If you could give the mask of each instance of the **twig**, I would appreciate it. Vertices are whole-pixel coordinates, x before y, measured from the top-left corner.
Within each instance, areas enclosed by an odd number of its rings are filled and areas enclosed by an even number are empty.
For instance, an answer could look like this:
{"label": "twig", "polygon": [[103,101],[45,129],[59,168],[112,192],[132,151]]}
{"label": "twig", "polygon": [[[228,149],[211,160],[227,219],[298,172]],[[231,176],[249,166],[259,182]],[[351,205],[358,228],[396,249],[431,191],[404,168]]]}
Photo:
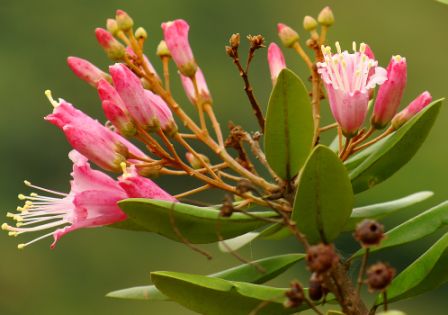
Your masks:
{"label": "twig", "polygon": [[363,282],[363,278],[366,270],[368,259],[368,257],[370,252],[370,248],[367,247],[363,256],[362,261],[359,272],[357,280],[357,290],[358,294],[360,293]]}
{"label": "twig", "polygon": [[162,56],[161,58],[163,67],[164,81],[164,87],[167,92],[170,93],[170,82],[169,65],[170,57],[168,56]]}
{"label": "twig", "polygon": [[326,126],[320,128],[319,130],[320,132],[324,132],[330,130],[339,126],[337,122],[336,123],[330,124]]}
{"label": "twig", "polygon": [[382,294],[383,294],[384,310],[385,312],[388,311],[388,303],[387,292],[385,289]]}
{"label": "twig", "polygon": [[174,196],[176,199],[183,198],[183,197],[198,193],[206,190],[210,188],[210,185],[208,184],[201,186],[191,190],[175,195]]}

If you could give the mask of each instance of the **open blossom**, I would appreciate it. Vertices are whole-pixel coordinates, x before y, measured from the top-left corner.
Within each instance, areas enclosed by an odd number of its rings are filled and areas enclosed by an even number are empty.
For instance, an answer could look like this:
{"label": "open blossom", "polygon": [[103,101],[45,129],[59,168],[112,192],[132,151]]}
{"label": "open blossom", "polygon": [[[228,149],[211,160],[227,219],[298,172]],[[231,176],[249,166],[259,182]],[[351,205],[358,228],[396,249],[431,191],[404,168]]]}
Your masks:
{"label": "open blossom", "polygon": [[55,106],[52,114],[46,116],[45,119],[60,128],[64,133],[71,146],[85,156],[92,162],[106,170],[115,171],[121,170],[120,163],[124,161],[129,157],[146,159],[146,155],[130,142],[121,136],[107,128],[100,123],[76,108],[64,100],[58,102],[52,101],[52,104]]}
{"label": "open blossom", "polygon": [[425,91],[412,101],[407,107],[397,114],[394,117],[391,122],[393,129],[397,129],[400,127],[418,113],[424,108],[431,103],[432,99],[431,94],[427,91]]}
{"label": "open blossom", "polygon": [[391,120],[397,112],[399,107],[406,84],[407,78],[407,70],[406,59],[400,56],[393,56],[387,68],[387,80],[379,89],[375,102],[372,120],[373,126],[379,129],[384,128]]}
{"label": "open blossom", "polygon": [[31,192],[30,196],[19,195],[19,199],[25,200],[25,206],[17,208],[18,214],[9,213],[8,216],[17,221],[16,228],[4,223],[1,229],[9,231],[10,236],[16,236],[29,232],[35,232],[57,228],[53,231],[37,238],[27,243],[18,245],[19,250],[37,241],[53,235],[54,241],[50,247],[53,248],[62,236],[77,229],[104,226],[125,220],[127,216],[117,205],[118,201],[129,198],[146,198],[176,201],[176,199],[162,189],[156,184],[148,179],[142,177],[135,173],[122,176],[120,183],[100,171],[91,169],[86,157],[75,151],[71,151],[69,156],[73,163],[71,187],[70,192],[67,194],[39,187],[25,181],[26,185],[55,196],[50,197]]}
{"label": "open blossom", "polygon": [[324,62],[317,64],[319,72],[321,76],[327,91],[331,110],[334,117],[342,129],[345,136],[352,137],[364,122],[368,110],[369,90],[384,83],[387,79],[387,75],[385,69],[377,66],[377,61],[369,58],[365,53],[365,44],[361,44],[359,50],[352,53],[346,51],[342,52],[338,43],[335,43],[339,53],[332,55],[330,47],[322,47],[322,51],[324,56]]}
{"label": "open blossom", "polygon": [[[200,97],[202,103],[212,104],[212,99],[202,70],[198,66],[195,76],[196,81],[198,90]],[[194,85],[191,79],[180,72],[179,73],[184,90],[187,96],[191,103],[196,105],[198,104],[197,95],[196,96]]]}
{"label": "open blossom", "polygon": [[197,67],[189,42],[188,37],[189,26],[187,22],[181,19],[177,19],[177,20],[166,22],[161,25],[164,35],[164,39],[173,59],[177,66],[180,72],[187,77],[191,77],[195,74]]}
{"label": "open blossom", "polygon": [[110,81],[111,80],[110,76],[88,61],[84,59],[76,57],[68,57],[67,62],[69,66],[74,73],[78,77],[92,86],[96,87],[99,81],[103,79]]}
{"label": "open blossom", "polygon": [[280,72],[286,67],[285,59],[283,54],[280,48],[277,44],[273,43],[271,43],[268,48],[268,62],[271,75],[271,79],[274,85]]}

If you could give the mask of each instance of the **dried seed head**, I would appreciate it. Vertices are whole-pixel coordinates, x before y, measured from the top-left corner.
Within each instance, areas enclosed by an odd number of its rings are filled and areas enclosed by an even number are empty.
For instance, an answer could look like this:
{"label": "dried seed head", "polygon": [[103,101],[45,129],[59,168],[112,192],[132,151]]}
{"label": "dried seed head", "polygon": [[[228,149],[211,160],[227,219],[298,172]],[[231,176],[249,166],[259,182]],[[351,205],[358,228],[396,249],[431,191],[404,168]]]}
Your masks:
{"label": "dried seed head", "polygon": [[318,273],[323,273],[329,270],[339,262],[339,258],[334,249],[332,245],[320,243],[319,245],[310,246],[307,252],[306,260],[310,271]]}
{"label": "dried seed head", "polygon": [[323,286],[321,277],[316,273],[312,273],[312,274],[309,281],[309,287],[308,294],[311,300],[316,301],[317,301],[321,300],[324,295],[326,290]]}
{"label": "dried seed head", "polygon": [[247,38],[249,40],[251,49],[254,50],[266,47],[264,44],[264,38],[262,35],[258,35],[252,36],[253,35],[248,35]]}
{"label": "dried seed head", "polygon": [[232,47],[229,46],[225,46],[225,48],[226,52],[229,57],[234,58],[236,56],[235,51]]}
{"label": "dried seed head", "polygon": [[380,262],[369,267],[367,271],[367,284],[370,291],[384,291],[388,286],[391,282],[395,274],[395,269],[386,263]]}
{"label": "dried seed head", "polygon": [[220,210],[220,216],[223,217],[229,217],[233,214],[234,210],[235,210],[233,205],[234,199],[233,195],[227,194],[226,195]]}
{"label": "dried seed head", "polygon": [[240,43],[240,34],[238,33],[234,34],[232,34],[229,40],[230,46],[231,48],[236,49],[239,47]]}
{"label": "dried seed head", "polygon": [[354,235],[355,239],[360,242],[363,247],[369,247],[374,245],[378,245],[384,237],[384,226],[376,221],[375,220],[365,219],[357,225]]}
{"label": "dried seed head", "polygon": [[301,305],[303,302],[305,298],[304,292],[302,287],[298,281],[292,281],[290,285],[290,289],[285,292],[286,299],[284,303],[285,308],[295,308]]}

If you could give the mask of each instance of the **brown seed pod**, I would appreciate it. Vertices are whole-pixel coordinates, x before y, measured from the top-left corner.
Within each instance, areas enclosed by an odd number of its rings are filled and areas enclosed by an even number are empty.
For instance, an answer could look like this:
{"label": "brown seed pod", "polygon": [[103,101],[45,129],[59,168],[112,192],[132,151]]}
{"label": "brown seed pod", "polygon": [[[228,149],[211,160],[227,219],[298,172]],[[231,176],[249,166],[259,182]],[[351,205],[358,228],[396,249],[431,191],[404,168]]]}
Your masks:
{"label": "brown seed pod", "polygon": [[329,270],[339,262],[339,258],[334,249],[333,245],[325,244],[321,243],[317,245],[310,246],[307,252],[306,260],[310,271],[318,273],[323,273]]}
{"label": "brown seed pod", "polygon": [[321,300],[324,295],[326,290],[325,289],[322,284],[322,280],[317,273],[313,273],[312,274],[309,281],[309,287],[308,294],[311,300],[316,301],[317,301]]}
{"label": "brown seed pod", "polygon": [[375,220],[365,219],[357,225],[354,235],[355,239],[360,242],[363,247],[369,247],[374,245],[378,245],[384,237],[384,226]]}
{"label": "brown seed pod", "polygon": [[369,267],[367,271],[367,284],[370,291],[384,291],[388,286],[391,282],[395,274],[395,269],[386,263],[380,262]]}
{"label": "brown seed pod", "polygon": [[290,289],[284,293],[287,299],[286,299],[284,303],[285,308],[295,308],[301,305],[305,299],[305,297],[304,292],[302,287],[298,281],[292,281],[290,285]]}

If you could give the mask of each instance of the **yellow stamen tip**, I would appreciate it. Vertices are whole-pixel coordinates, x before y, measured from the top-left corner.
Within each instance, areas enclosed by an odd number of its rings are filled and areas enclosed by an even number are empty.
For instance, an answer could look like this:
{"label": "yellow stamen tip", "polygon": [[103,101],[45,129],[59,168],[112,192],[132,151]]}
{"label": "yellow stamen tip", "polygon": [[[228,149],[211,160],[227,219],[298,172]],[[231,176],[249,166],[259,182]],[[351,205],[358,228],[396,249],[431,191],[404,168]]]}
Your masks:
{"label": "yellow stamen tip", "polygon": [[17,224],[16,222],[16,227],[20,227],[23,226],[23,223],[19,222]]}
{"label": "yellow stamen tip", "polygon": [[19,200],[25,200],[26,198],[27,197],[23,194],[19,194],[18,197]]}
{"label": "yellow stamen tip", "polygon": [[127,164],[124,162],[122,162],[121,161],[120,166],[122,170],[123,174],[122,176],[125,178],[129,176],[129,174],[127,170]]}
{"label": "yellow stamen tip", "polygon": [[400,62],[398,61],[402,61],[400,60],[404,58],[403,57],[399,55],[397,55],[393,57],[395,61]]}
{"label": "yellow stamen tip", "polygon": [[5,231],[9,230],[9,225],[7,223],[3,223],[1,226],[1,229]]}
{"label": "yellow stamen tip", "polygon": [[9,231],[8,236],[17,237],[18,236],[18,232],[10,232]]}
{"label": "yellow stamen tip", "polygon": [[58,107],[59,105],[59,103],[53,99],[51,90],[45,90],[45,92],[44,92],[49,101],[52,105],[54,107]]}
{"label": "yellow stamen tip", "polygon": [[33,197],[37,197],[38,195],[39,194],[32,192],[34,193],[30,193],[30,196]]}
{"label": "yellow stamen tip", "polygon": [[27,180],[24,180],[24,184],[27,186],[31,186],[31,182]]}
{"label": "yellow stamen tip", "polygon": [[10,218],[14,218],[15,216],[15,214],[8,212],[7,211],[6,217]]}
{"label": "yellow stamen tip", "polygon": [[18,244],[17,247],[19,250],[24,249],[26,245],[27,244]]}

